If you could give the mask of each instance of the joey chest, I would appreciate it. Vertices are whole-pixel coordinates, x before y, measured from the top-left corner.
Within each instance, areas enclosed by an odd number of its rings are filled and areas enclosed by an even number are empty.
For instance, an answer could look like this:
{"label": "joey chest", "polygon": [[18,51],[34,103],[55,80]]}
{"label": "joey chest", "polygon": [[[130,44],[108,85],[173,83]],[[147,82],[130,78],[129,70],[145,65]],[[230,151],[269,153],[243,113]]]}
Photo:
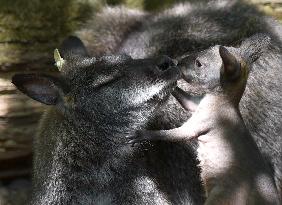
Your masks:
{"label": "joey chest", "polygon": [[199,145],[197,150],[198,154],[198,158],[200,161],[200,166],[202,169],[202,173],[205,175],[219,175],[220,173],[224,173],[231,167],[236,163],[232,146],[225,137],[219,135],[215,136],[216,132],[218,132],[217,130],[213,130],[206,134],[199,137],[198,136],[198,141]]}
{"label": "joey chest", "polygon": [[234,143],[233,141],[236,136],[234,133],[234,128],[233,124],[238,123],[238,118],[236,110],[232,106],[227,103],[223,103],[225,99],[222,99],[216,96],[207,95],[201,102],[192,117],[193,119],[191,124],[196,126],[196,130],[200,133],[207,131],[208,132],[204,134],[200,134],[197,139],[199,144],[197,151],[203,173],[209,175],[209,173],[215,175],[226,172],[226,170],[234,164],[236,164],[234,156]]}
{"label": "joey chest", "polygon": [[222,136],[218,130],[213,130],[208,133],[199,137],[198,136],[198,141],[199,145],[197,151],[198,152],[199,166],[201,170],[201,178],[203,182],[205,189],[207,193],[219,184],[224,183],[230,179],[230,176],[226,176],[226,173],[233,174],[233,170],[239,163],[236,159],[232,145],[226,138],[226,136]]}

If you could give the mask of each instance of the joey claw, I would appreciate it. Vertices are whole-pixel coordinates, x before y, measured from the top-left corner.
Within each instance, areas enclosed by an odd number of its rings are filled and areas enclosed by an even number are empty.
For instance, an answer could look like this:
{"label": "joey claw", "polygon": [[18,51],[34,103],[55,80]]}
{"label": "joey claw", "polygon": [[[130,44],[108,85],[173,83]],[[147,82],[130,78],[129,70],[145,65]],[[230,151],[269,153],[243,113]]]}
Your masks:
{"label": "joey claw", "polygon": [[134,140],[131,140],[127,143],[130,144],[134,147],[136,143],[137,144],[139,143],[137,141],[133,139]]}
{"label": "joey claw", "polygon": [[135,143],[140,143],[144,141],[145,141],[145,139],[137,138],[130,140],[129,142],[137,144]]}
{"label": "joey claw", "polygon": [[132,146],[133,147],[137,144],[139,144],[139,142],[138,142],[134,139],[133,139],[129,141],[125,144],[128,144]]}
{"label": "joey claw", "polygon": [[134,138],[136,136],[128,135],[124,137],[127,137],[125,138],[129,140]]}
{"label": "joey claw", "polygon": [[135,136],[129,136],[125,137],[129,140],[127,143],[127,144],[131,144],[133,147],[135,144],[139,144],[146,140],[146,138],[144,138],[144,135],[140,134],[142,132],[137,132]]}

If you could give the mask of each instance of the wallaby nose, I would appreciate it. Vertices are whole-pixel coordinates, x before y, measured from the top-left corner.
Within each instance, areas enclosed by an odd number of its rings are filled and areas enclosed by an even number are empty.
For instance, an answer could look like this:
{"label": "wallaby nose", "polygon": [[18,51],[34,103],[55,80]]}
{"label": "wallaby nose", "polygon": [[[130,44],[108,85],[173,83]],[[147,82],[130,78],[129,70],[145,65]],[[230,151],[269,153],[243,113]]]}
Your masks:
{"label": "wallaby nose", "polygon": [[168,69],[168,68],[172,66],[176,66],[177,65],[177,61],[165,55],[160,57],[157,60],[157,65],[159,69],[159,70],[164,71]]}

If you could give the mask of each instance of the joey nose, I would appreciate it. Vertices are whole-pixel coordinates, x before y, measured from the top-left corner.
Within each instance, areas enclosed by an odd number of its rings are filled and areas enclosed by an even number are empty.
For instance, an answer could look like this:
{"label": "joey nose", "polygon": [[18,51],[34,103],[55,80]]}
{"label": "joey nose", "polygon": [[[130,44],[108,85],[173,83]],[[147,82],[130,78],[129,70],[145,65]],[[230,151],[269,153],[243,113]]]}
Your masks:
{"label": "joey nose", "polygon": [[183,79],[187,81],[188,82],[190,81],[191,75],[194,71],[195,73],[195,66],[194,68],[195,64],[197,66],[201,65],[197,62],[196,64],[195,59],[195,57],[191,55],[192,56],[187,56],[183,58],[179,61],[178,66],[181,72]]}
{"label": "joey nose", "polygon": [[164,71],[169,69],[170,67],[175,66],[177,65],[177,61],[165,55],[160,57],[157,60],[157,66],[159,70]]}

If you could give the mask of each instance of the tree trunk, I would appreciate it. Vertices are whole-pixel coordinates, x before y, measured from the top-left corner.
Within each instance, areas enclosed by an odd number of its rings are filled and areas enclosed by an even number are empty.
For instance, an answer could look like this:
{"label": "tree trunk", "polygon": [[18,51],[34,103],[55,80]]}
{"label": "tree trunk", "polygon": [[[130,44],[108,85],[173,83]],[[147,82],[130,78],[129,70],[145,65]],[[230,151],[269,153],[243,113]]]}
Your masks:
{"label": "tree trunk", "polygon": [[12,75],[18,72],[52,72],[56,71],[53,60],[53,50],[58,46],[60,41],[79,27],[81,23],[91,15],[94,7],[98,4],[94,1],[82,0],[51,0],[47,1],[37,0],[16,0],[10,1],[4,0],[0,0],[0,93],[0,180],[30,174],[32,148],[31,150],[32,139],[35,135],[37,125],[41,114],[44,109],[42,105],[30,99],[19,92],[11,83],[11,79]]}

